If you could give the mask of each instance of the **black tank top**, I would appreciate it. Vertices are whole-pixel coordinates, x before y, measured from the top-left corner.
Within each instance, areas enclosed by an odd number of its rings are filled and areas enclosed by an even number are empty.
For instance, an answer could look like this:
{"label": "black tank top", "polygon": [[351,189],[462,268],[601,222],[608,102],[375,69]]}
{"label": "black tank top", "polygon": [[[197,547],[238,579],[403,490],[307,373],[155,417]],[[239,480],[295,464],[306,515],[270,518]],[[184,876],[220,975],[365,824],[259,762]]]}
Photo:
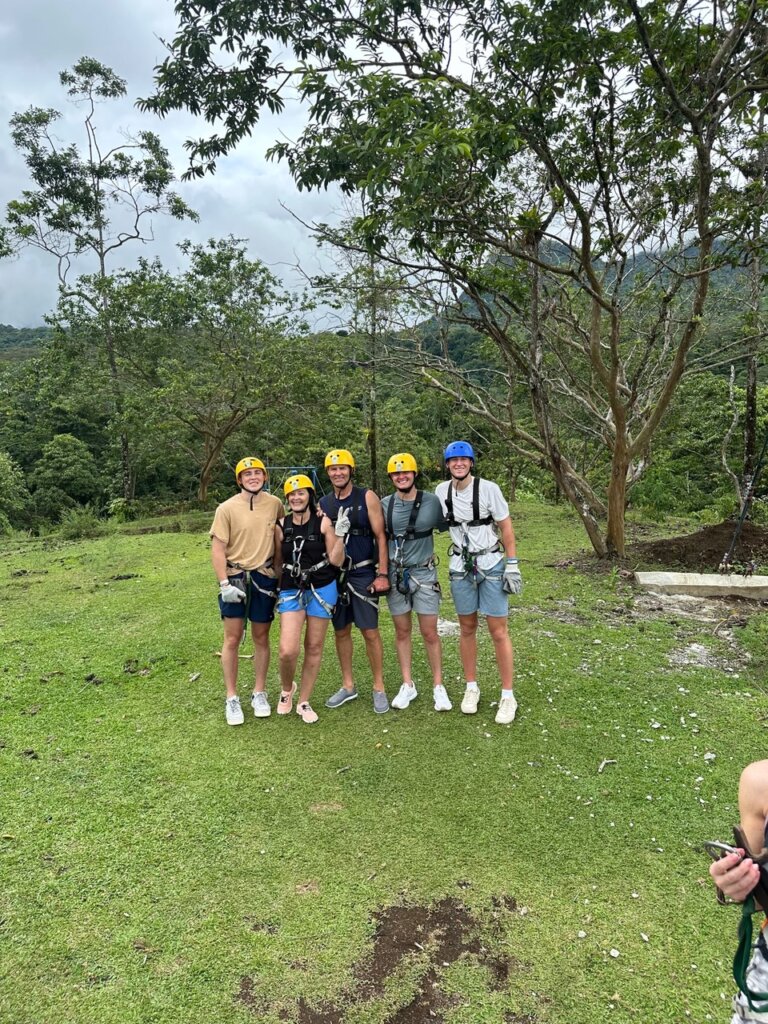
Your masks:
{"label": "black tank top", "polygon": [[305,589],[311,585],[316,588],[324,586],[336,579],[338,572],[337,567],[327,563],[325,538],[321,534],[321,521],[317,514],[311,515],[307,522],[301,525],[293,523],[293,514],[288,512],[282,524],[283,538],[281,545],[283,564],[280,586],[280,590]]}

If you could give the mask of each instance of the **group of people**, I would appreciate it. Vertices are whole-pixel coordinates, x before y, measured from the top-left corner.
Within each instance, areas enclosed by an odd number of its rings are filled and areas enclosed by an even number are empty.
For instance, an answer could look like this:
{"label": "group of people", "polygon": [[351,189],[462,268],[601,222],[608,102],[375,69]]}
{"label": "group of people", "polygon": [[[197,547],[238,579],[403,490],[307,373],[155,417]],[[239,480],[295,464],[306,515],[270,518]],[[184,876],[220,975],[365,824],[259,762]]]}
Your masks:
{"label": "group of people", "polygon": [[[237,690],[238,653],[247,620],[251,623],[254,652],[254,689],[250,703],[257,719],[272,714],[265,686],[270,658],[269,629],[277,611],[280,621],[279,670],[281,690],[276,712],[285,715],[293,711],[308,725],[319,719],[310,702],[318,676],[328,624],[333,623],[342,686],[325,701],[326,708],[337,709],[358,696],[353,674],[353,624],[362,634],[371,671],[373,711],[384,714],[390,707],[384,683],[383,646],[378,624],[380,597],[385,594],[394,625],[396,651],[403,683],[390,706],[404,711],[418,696],[412,673],[412,616],[415,611],[431,671],[435,711],[450,711],[453,707],[443,682],[441,645],[437,627],[441,595],[433,537],[435,531],[450,531],[450,586],[460,628],[459,650],[465,681],[461,712],[476,714],[480,698],[477,668],[478,614],[486,616],[501,686],[495,722],[509,725],[518,710],[513,688],[513,650],[507,626],[508,595],[521,593],[522,583],[509,507],[497,484],[474,475],[475,454],[469,442],[455,441],[443,451],[447,477],[432,494],[418,488],[419,467],[412,453],[397,453],[388,460],[387,472],[395,490],[381,501],[371,489],[355,485],[355,460],[350,450],[333,449],[324,460],[332,491],[318,500],[312,480],[301,473],[288,477],[283,487],[288,510],[269,490],[266,464],[254,457],[241,459],[234,470],[239,492],[218,506],[211,529],[213,567],[219,582],[219,606],[224,628],[221,662],[226,690],[225,712],[228,725],[242,725],[244,717]],[[298,683],[295,678],[303,637],[303,659]]]}

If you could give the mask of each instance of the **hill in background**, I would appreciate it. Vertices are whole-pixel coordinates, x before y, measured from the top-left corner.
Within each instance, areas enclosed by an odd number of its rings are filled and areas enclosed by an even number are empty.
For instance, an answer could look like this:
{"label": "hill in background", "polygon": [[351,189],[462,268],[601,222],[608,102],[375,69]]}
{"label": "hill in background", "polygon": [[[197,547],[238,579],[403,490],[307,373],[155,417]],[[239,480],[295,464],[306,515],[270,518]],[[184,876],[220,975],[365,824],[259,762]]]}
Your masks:
{"label": "hill in background", "polygon": [[17,328],[10,325],[0,324],[0,361],[18,361],[36,356],[39,352],[41,346],[51,333],[51,328],[44,326],[29,328]]}

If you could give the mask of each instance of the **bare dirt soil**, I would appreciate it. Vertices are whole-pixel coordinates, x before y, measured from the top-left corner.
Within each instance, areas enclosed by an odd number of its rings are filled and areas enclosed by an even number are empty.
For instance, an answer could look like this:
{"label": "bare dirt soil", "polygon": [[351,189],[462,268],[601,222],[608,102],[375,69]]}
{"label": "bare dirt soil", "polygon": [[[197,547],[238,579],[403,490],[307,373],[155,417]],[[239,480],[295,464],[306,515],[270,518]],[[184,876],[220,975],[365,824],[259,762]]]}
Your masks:
{"label": "bare dirt soil", "polygon": [[[303,998],[299,999],[293,1012],[283,1006],[278,1014],[281,1019],[294,1021],[298,1024],[343,1024],[348,1012],[383,995],[388,983],[404,962],[416,959],[423,968],[415,990],[407,1001],[387,1017],[386,1024],[439,1024],[445,1020],[444,1013],[458,1002],[456,996],[445,993],[441,987],[442,970],[464,956],[474,957],[488,969],[488,983],[491,990],[505,990],[511,972],[517,965],[504,955],[492,954],[482,943],[483,922],[458,900],[446,898],[431,906],[405,905],[383,908],[373,915],[376,926],[371,951],[353,969],[355,980],[352,989],[343,995],[339,1005],[310,1006]],[[252,978],[243,977],[234,1000],[256,1015],[264,1012],[268,1005],[258,994]],[[493,902],[493,917],[497,923],[500,915],[516,913],[517,905],[512,896],[496,897]],[[535,1017],[507,1015],[506,1021],[524,1024],[535,1024]]]}
{"label": "bare dirt soil", "polygon": [[[705,527],[693,534],[660,540],[635,544],[627,549],[627,562],[634,564],[638,562],[655,564],[666,567],[697,572],[716,572],[721,561],[730,547],[736,527],[734,521],[726,521],[716,525]],[[750,561],[757,562],[757,573],[768,570],[768,529],[744,522],[733,555],[733,561],[736,571]]]}

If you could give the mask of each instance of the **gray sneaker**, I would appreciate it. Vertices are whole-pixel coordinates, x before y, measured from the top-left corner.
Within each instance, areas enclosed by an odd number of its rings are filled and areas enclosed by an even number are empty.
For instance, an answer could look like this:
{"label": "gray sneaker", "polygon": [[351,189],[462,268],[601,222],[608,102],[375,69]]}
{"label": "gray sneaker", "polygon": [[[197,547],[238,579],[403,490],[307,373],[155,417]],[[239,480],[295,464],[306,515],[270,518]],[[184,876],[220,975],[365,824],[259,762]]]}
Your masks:
{"label": "gray sneaker", "polygon": [[389,703],[386,692],[373,690],[373,705],[375,713],[380,714],[388,712],[389,708]]}
{"label": "gray sneaker", "polygon": [[342,687],[328,698],[325,702],[326,708],[334,709],[340,707],[347,702],[355,699],[359,696],[356,688],[351,691]]}

